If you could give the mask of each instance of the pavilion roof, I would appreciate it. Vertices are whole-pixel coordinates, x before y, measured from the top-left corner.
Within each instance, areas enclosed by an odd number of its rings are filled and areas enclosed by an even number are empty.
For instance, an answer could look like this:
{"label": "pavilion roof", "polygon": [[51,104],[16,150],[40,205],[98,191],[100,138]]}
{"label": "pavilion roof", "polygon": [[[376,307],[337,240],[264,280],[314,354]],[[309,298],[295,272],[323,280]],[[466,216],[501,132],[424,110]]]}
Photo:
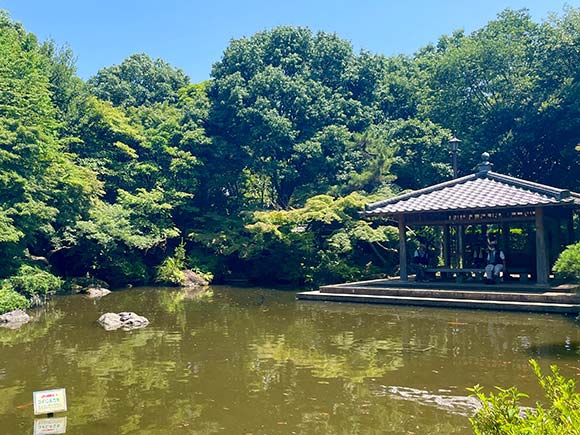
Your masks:
{"label": "pavilion roof", "polygon": [[485,165],[483,170],[473,174],[418,190],[407,193],[385,200],[366,205],[365,216],[387,216],[414,213],[449,212],[476,212],[492,210],[512,209],[532,209],[537,207],[565,205],[574,207],[580,205],[580,194],[540,184],[489,171]]}

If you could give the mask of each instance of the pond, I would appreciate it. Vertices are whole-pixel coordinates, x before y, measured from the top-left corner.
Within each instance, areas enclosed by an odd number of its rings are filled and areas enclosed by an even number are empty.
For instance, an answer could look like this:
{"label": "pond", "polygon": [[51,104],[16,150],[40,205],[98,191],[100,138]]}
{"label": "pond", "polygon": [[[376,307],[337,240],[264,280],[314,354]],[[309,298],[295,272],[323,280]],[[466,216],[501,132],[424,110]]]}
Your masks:
{"label": "pond", "polygon": [[[487,388],[516,385],[537,399],[540,393],[527,360],[535,357],[546,371],[555,362],[568,377],[580,374],[580,330],[571,318],[554,315],[469,311],[411,307],[295,301],[294,292],[257,288],[212,287],[213,295],[202,296],[184,290],[161,288],[141,288],[115,292],[98,301],[79,296],[58,296],[36,314],[35,321],[17,330],[0,329],[0,427],[3,435],[33,433],[32,391],[66,387],[68,400],[67,433],[74,434],[434,434],[472,434],[468,418],[475,405],[465,389],[478,383]],[[103,312],[134,311],[151,319],[147,328],[130,332],[104,330],[95,322]]]}

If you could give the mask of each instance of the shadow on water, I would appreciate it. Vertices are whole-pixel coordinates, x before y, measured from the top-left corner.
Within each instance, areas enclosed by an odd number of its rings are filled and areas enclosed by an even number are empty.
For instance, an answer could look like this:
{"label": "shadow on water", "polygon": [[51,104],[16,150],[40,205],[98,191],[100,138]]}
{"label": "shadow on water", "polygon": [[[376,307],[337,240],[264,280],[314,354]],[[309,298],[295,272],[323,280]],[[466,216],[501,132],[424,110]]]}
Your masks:
{"label": "shadow on water", "polygon": [[549,357],[563,359],[577,360],[580,356],[580,341],[572,341],[568,336],[561,342],[544,343],[530,346],[528,350],[530,356],[534,358],[544,358]]}

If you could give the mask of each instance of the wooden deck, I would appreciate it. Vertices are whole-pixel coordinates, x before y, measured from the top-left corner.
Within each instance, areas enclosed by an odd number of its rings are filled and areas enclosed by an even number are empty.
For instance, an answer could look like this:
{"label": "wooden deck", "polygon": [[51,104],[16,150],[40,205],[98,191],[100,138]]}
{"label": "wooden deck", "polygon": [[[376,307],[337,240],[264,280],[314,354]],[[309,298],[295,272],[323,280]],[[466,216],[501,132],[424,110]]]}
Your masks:
{"label": "wooden deck", "polygon": [[561,313],[566,314],[580,314],[580,295],[577,286],[568,285],[555,287],[515,282],[487,285],[480,282],[457,283],[453,282],[424,282],[402,281],[395,279],[382,279],[324,286],[317,291],[297,293],[297,299],[304,300],[410,305],[455,308]]}

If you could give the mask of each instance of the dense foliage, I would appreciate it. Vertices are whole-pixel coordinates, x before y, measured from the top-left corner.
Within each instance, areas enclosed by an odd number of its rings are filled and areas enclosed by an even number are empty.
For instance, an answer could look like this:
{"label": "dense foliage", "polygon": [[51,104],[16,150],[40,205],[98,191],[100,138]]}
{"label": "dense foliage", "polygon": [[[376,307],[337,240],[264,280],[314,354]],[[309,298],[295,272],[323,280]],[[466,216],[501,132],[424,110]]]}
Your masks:
{"label": "dense foliage", "polygon": [[[459,31],[423,48],[416,55],[388,57],[363,51],[355,54],[352,45],[335,34],[315,33],[306,28],[280,27],[230,42],[205,83],[191,84],[185,74],[162,60],[135,53],[119,65],[104,68],[85,83],[76,76],[72,52],[49,41],[41,43],[5,13],[0,13],[0,254],[0,279],[20,294],[32,295],[11,277],[22,276],[24,265],[42,270],[49,286],[58,286],[52,275],[66,278],[91,275],[116,285],[174,281],[183,263],[194,270],[213,273],[216,279],[250,279],[254,281],[311,285],[394,272],[397,237],[394,229],[359,220],[358,213],[365,202],[446,180],[452,172],[446,143],[452,132],[463,139],[458,165],[462,174],[471,172],[482,151],[490,151],[497,171],[580,191],[579,153],[576,149],[580,127],[580,10],[570,8],[542,23],[533,22],[528,12],[505,10],[494,21],[469,35]],[[184,239],[185,261],[180,250],[175,249]],[[6,300],[14,295],[3,290]]]}
{"label": "dense foliage", "polygon": [[554,270],[559,278],[576,282],[580,282],[580,242],[569,246],[561,253],[554,265]]}
{"label": "dense foliage", "polygon": [[543,375],[537,362],[531,360],[530,362],[545,396],[546,404],[537,403],[536,408],[522,408],[521,399],[528,397],[525,393],[520,392],[517,388],[499,389],[496,394],[492,393],[486,395],[479,386],[474,387],[473,393],[482,402],[482,407],[474,417],[470,419],[476,435],[512,435],[531,434],[554,435],[574,435],[579,433],[580,423],[580,394],[576,392],[576,383],[574,379],[568,379],[559,374],[557,366],[551,366],[552,375]]}

